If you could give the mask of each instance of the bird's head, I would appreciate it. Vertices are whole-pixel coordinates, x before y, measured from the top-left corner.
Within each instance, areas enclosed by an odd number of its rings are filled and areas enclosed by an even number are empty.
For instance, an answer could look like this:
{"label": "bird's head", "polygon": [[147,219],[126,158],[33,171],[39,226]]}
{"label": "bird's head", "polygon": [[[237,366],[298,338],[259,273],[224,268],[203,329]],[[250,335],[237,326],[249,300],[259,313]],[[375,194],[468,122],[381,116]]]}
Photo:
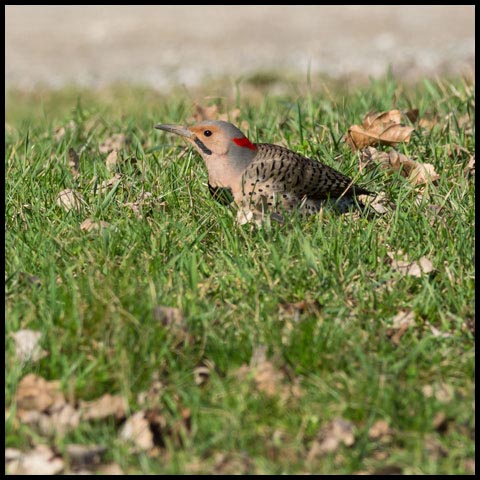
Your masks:
{"label": "bird's head", "polygon": [[209,180],[212,186],[225,186],[232,187],[232,183],[237,181],[237,179],[254,158],[257,152],[257,147],[236,127],[232,124],[224,121],[205,121],[188,127],[168,124],[157,124],[155,128],[182,136],[192,144],[205,161],[209,175]]}

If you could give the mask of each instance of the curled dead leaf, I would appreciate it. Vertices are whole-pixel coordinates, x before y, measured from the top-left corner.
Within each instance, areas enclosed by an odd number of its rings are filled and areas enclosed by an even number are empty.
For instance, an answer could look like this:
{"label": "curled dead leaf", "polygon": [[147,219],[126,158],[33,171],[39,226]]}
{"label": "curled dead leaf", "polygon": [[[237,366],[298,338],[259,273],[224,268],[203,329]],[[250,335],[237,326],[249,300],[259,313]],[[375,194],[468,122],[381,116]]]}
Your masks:
{"label": "curled dead leaf", "polygon": [[149,450],[154,447],[153,434],[150,429],[149,423],[145,416],[145,412],[141,411],[129,417],[123,426],[120,432],[120,439],[131,442],[140,450]]}
{"label": "curled dead leaf", "polygon": [[386,331],[387,335],[391,340],[394,345],[399,345],[401,337],[404,335],[407,329],[416,325],[414,319],[415,317],[414,312],[407,310],[402,310],[394,317],[392,321],[392,326]]}
{"label": "curled dead leaf", "polygon": [[96,230],[101,230],[109,227],[110,225],[109,223],[104,221],[100,221],[96,222],[90,218],[86,218],[80,225],[80,229],[83,231],[88,232]]}
{"label": "curled dead leaf", "polygon": [[16,358],[23,363],[30,361],[35,362],[46,356],[47,352],[42,349],[39,344],[42,333],[40,332],[27,329],[22,329],[12,334],[15,342],[15,348]]}
{"label": "curled dead leaf", "polygon": [[426,163],[417,162],[402,154],[393,149],[388,152],[382,152],[373,147],[368,147],[359,152],[360,166],[360,170],[372,164],[379,164],[382,168],[390,170],[393,172],[400,171],[402,176],[406,177],[408,181],[414,185],[422,184],[430,182],[436,182],[440,177],[436,172],[433,165]]}
{"label": "curled dead leaf", "polygon": [[108,155],[106,159],[106,166],[107,170],[111,172],[115,170],[117,164],[118,158],[118,151],[116,150],[112,150]]}
{"label": "curled dead leaf", "polygon": [[416,277],[421,277],[425,274],[431,273],[434,269],[432,262],[428,258],[424,256],[417,261],[410,261],[406,255],[400,251],[396,253],[392,252],[387,252],[387,254],[391,259],[391,263],[392,269],[404,274]]}
{"label": "curled dead leaf", "polygon": [[92,468],[101,464],[102,458],[108,449],[105,446],[97,445],[70,444],[66,446],[66,455],[70,464],[74,468]]}
{"label": "curled dead leaf", "polygon": [[362,149],[366,147],[382,144],[387,145],[395,145],[402,142],[408,142],[414,129],[413,127],[407,126],[401,124],[403,115],[401,111],[397,110],[386,111],[380,113],[374,112],[368,113],[365,117],[361,125],[354,125],[348,129],[345,140],[353,151]]}
{"label": "curled dead leaf", "polygon": [[336,451],[340,446],[342,444],[348,447],[353,445],[355,441],[354,428],[353,424],[349,421],[342,418],[336,418],[321,428],[307,455],[307,461],[311,462],[311,461],[320,456]]}
{"label": "curled dead leaf", "polygon": [[17,412],[17,416],[21,419],[25,412],[32,410],[42,412],[46,411],[55,404],[66,404],[64,394],[60,390],[60,381],[48,381],[34,374],[28,374],[19,383],[16,394]]}
{"label": "curled dead leaf", "polygon": [[14,459],[10,461],[6,464],[6,473],[10,475],[54,475],[60,473],[64,468],[64,463],[62,459],[56,456],[52,450],[46,445],[37,445],[34,449],[28,452],[22,453]]}
{"label": "curled dead leaf", "polygon": [[123,146],[125,145],[126,141],[126,137],[123,133],[114,134],[103,141],[99,146],[99,151],[102,153],[108,153],[113,150],[120,151]]}
{"label": "curled dead leaf", "polygon": [[378,440],[383,442],[387,442],[391,440],[393,432],[389,425],[387,421],[383,420],[377,420],[370,428],[368,433],[368,437],[372,440]]}
{"label": "curled dead leaf", "polygon": [[96,400],[88,401],[80,401],[79,409],[80,409],[82,420],[98,420],[113,416],[118,420],[125,418],[127,407],[127,401],[120,395],[105,394]]}
{"label": "curled dead leaf", "polygon": [[70,189],[65,189],[58,194],[56,201],[57,205],[64,209],[64,210],[69,211],[73,209],[77,211],[81,211],[82,204],[84,201],[83,197],[80,192]]}

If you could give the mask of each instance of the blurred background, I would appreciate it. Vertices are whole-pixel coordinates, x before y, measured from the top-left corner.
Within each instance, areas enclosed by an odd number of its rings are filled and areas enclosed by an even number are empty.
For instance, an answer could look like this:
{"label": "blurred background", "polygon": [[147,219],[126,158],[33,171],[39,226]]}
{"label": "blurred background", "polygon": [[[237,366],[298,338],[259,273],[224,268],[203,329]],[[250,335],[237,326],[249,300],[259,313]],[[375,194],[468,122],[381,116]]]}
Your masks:
{"label": "blurred background", "polygon": [[196,86],[212,77],[238,77],[257,73],[293,72],[302,75],[321,73],[336,78],[357,79],[382,76],[390,68],[397,77],[408,80],[415,80],[422,76],[468,73],[473,72],[475,51],[474,34],[474,6],[6,6],[6,87],[32,88],[38,84],[57,88],[72,83],[83,86],[101,86],[118,80],[145,84],[160,90],[176,85]]}

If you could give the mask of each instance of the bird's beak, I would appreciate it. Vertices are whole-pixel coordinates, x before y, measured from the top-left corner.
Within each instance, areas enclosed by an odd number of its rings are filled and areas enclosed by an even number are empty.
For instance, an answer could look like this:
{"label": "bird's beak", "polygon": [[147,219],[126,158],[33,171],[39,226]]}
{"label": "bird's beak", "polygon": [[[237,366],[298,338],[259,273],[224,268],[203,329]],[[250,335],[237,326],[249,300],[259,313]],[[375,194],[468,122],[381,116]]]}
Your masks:
{"label": "bird's beak", "polygon": [[197,136],[195,134],[186,128],[182,126],[169,124],[157,124],[159,125],[155,125],[155,128],[179,135],[185,137],[189,139],[193,139]]}

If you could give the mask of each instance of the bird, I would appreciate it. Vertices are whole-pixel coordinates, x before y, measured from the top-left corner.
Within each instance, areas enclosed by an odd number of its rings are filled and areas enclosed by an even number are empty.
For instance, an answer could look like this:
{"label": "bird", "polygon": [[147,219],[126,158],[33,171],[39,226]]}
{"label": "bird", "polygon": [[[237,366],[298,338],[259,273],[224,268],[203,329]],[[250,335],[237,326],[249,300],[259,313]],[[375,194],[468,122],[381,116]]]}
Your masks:
{"label": "bird", "polygon": [[309,158],[281,146],[267,143],[253,143],[234,125],[226,121],[214,120],[206,120],[188,127],[174,124],[157,124],[154,128],[184,137],[204,159],[208,173],[208,183],[211,194],[222,203],[234,201],[237,206],[237,221],[241,224],[249,222],[262,223],[268,216],[283,223],[285,214],[297,211],[302,215],[314,215],[327,203],[333,204],[338,211],[342,213],[348,210],[355,203],[354,198],[359,195],[372,195],[370,191],[353,183],[349,177],[320,161]]}

